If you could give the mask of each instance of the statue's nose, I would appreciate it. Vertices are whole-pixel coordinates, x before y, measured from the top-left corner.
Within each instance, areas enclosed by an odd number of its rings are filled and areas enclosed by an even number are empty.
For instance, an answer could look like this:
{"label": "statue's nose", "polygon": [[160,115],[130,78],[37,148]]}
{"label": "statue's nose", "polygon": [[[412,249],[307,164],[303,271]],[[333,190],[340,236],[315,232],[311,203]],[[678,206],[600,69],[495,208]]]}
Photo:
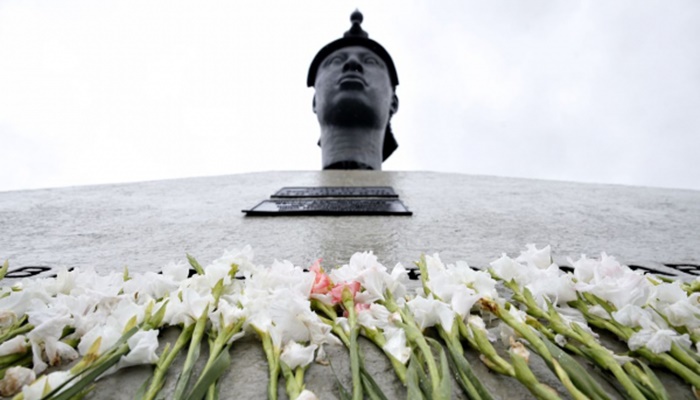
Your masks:
{"label": "statue's nose", "polygon": [[343,72],[350,71],[356,71],[362,73],[363,71],[362,65],[356,60],[353,58],[349,58],[346,62],[343,67]]}

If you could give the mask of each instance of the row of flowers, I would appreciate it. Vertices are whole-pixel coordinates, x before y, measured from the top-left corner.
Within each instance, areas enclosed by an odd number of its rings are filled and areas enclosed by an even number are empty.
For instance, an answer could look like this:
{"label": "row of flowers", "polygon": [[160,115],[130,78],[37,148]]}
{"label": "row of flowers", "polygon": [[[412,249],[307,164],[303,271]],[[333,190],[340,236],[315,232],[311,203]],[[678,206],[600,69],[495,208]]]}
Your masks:
{"label": "row of flowers", "polygon": [[[0,395],[20,400],[82,398],[94,388],[96,379],[132,365],[153,364],[153,372],[135,396],[139,399],[156,399],[164,384],[176,355],[187,352],[170,399],[218,399],[217,381],[228,368],[234,342],[245,335],[257,335],[267,356],[269,375],[267,398],[276,399],[281,380],[290,399],[316,399],[316,395],[305,385],[304,374],[312,362],[328,363],[324,346],[343,343],[350,355],[351,387],[345,387],[337,380],[340,399],[387,398],[365,367],[357,340],[363,336],[383,350],[410,399],[450,399],[454,377],[467,398],[489,399],[493,397],[472,370],[471,363],[482,362],[494,372],[515,378],[537,398],[608,399],[618,397],[637,399],[668,399],[668,393],[650,365],[667,369],[685,381],[693,391],[700,386],[700,282],[671,281],[627,268],[605,253],[598,259],[569,260],[574,272],[566,272],[552,262],[550,246],[540,249],[530,244],[517,258],[503,256],[479,271],[462,262],[444,264],[437,255],[422,257],[416,264],[420,272],[421,286],[409,291],[407,268],[399,264],[389,270],[370,252],[353,254],[348,264],[325,271],[319,261],[306,270],[285,261],[266,266],[255,265],[251,248],[228,252],[204,268],[190,255],[187,263],[170,263],[161,272],[97,274],[93,269],[62,270],[53,278],[27,280],[0,288]],[[529,366],[531,352],[542,358],[567,392],[561,393],[542,382]],[[629,350],[619,354],[604,346],[596,332],[606,330],[626,342]],[[176,341],[159,347],[159,330],[175,326],[182,328]],[[202,345],[207,345],[210,353],[200,374],[194,374]],[[615,377],[615,384],[603,388],[592,370]],[[464,344],[480,353],[479,361],[466,359]],[[7,262],[0,270],[0,278],[8,271]],[[599,368],[583,368],[586,362]],[[190,266],[197,272],[189,277]]]}

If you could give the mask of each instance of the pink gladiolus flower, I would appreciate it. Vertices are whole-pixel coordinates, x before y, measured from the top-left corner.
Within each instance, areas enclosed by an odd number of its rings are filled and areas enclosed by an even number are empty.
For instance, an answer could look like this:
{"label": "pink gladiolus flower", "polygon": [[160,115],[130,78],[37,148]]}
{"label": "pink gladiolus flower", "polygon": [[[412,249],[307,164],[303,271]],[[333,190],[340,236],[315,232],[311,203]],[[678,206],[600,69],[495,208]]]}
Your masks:
{"label": "pink gladiolus flower", "polygon": [[310,268],[310,271],[315,273],[315,277],[311,292],[311,294],[327,294],[331,289],[333,285],[328,275],[322,270],[320,264],[322,259],[318,259]]}
{"label": "pink gladiolus flower", "polygon": [[361,311],[369,310],[370,306],[370,304],[362,303],[355,303],[355,312],[358,313],[363,312]]}
{"label": "pink gladiolus flower", "polygon": [[337,304],[342,302],[342,294],[343,290],[347,287],[351,292],[354,298],[356,294],[361,288],[361,283],[354,281],[349,283],[345,282],[337,285],[332,288],[330,292],[332,297],[333,304]]}

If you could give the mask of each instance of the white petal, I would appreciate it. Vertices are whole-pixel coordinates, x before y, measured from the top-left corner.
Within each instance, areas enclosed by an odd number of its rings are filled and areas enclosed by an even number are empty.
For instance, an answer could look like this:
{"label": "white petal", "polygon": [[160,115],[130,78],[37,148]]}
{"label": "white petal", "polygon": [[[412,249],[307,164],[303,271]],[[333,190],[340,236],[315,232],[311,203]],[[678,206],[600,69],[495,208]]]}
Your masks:
{"label": "white petal", "polygon": [[19,366],[11,367],[6,370],[4,378],[0,382],[0,396],[6,397],[10,397],[20,392],[23,386],[31,384],[36,378],[36,374],[30,369]]}
{"label": "white petal", "polygon": [[19,335],[9,340],[4,342],[0,346],[0,357],[12,354],[24,352],[30,345],[27,339],[24,335]]}
{"label": "white petal", "polygon": [[156,352],[159,344],[158,341],[158,336],[159,332],[156,328],[151,330],[136,332],[127,342],[129,348],[129,352],[121,358],[118,365],[118,369],[134,365],[151,364],[156,363],[158,359]]}
{"label": "white petal", "polygon": [[545,269],[549,267],[552,263],[551,254],[551,249],[549,245],[541,249],[537,249],[534,244],[526,244],[527,250],[522,252],[520,256],[516,260],[520,262],[531,264],[540,269]]}
{"label": "white petal", "polygon": [[304,389],[295,400],[318,400],[318,397],[312,392],[310,390]]}
{"label": "white petal", "polygon": [[399,361],[404,364],[407,362],[411,354],[411,349],[407,346],[405,332],[403,329],[395,328],[390,328],[384,331],[387,340],[383,348],[383,350],[390,354]]}
{"label": "white petal", "polygon": [[300,366],[304,367],[310,364],[313,360],[315,351],[318,346],[314,344],[308,346],[304,346],[294,341],[290,341],[283,348],[280,358],[289,368],[294,369]]}

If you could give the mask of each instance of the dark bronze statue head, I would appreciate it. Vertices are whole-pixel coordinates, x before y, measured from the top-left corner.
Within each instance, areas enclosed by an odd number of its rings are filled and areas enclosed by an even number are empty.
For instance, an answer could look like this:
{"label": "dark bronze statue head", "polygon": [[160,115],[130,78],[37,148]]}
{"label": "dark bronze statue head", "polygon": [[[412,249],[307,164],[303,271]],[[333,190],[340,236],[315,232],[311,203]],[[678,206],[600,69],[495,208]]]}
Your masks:
{"label": "dark bronze statue head", "polygon": [[[324,141],[343,140],[346,149],[361,145],[367,147],[369,143],[378,143],[379,164],[390,156],[397,147],[390,124],[390,119],[398,109],[398,98],[395,92],[399,80],[393,61],[387,51],[377,42],[369,38],[367,33],[360,27],[363,17],[358,10],[351,15],[352,28],[345,33],[343,37],[328,44],[317,53],[310,66],[307,79],[307,85],[315,88],[313,107],[322,128],[321,146],[327,145]],[[324,136],[324,126],[348,129],[327,129],[335,133]],[[358,141],[364,135],[382,136]],[[324,169],[328,167],[324,159]],[[354,160],[340,160],[349,162]]]}

